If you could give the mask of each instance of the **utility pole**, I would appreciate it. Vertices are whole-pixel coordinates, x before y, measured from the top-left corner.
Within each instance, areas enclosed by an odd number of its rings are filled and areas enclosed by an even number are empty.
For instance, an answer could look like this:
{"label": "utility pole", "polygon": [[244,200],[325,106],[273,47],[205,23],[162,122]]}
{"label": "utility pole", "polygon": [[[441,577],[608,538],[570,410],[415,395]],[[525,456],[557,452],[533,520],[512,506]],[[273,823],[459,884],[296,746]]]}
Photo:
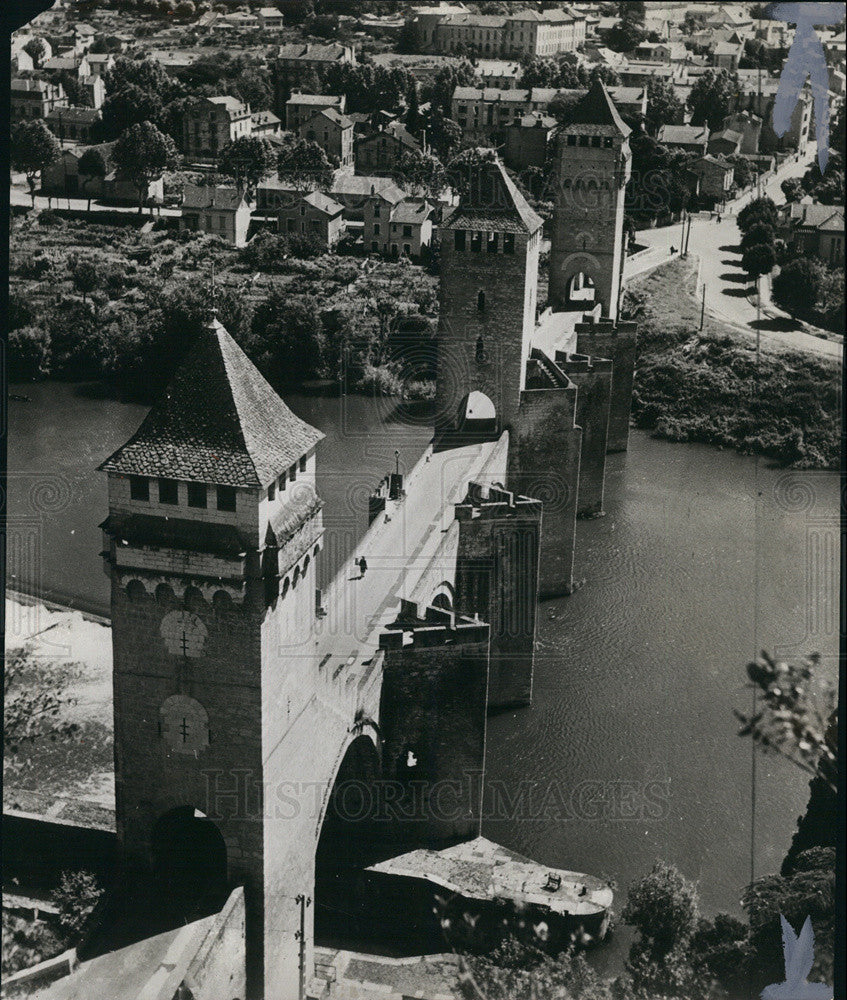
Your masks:
{"label": "utility pole", "polygon": [[702,292],[701,309],[700,324],[699,328],[701,332],[704,326],[705,300],[706,286],[704,281]]}
{"label": "utility pole", "polygon": [[305,928],[305,915],[306,907],[311,905],[311,898],[302,893],[295,896],[295,902],[299,904],[300,910],[300,923],[299,930],[295,932],[295,936],[299,943],[299,996],[300,1000],[304,1000],[306,992],[306,951]]}

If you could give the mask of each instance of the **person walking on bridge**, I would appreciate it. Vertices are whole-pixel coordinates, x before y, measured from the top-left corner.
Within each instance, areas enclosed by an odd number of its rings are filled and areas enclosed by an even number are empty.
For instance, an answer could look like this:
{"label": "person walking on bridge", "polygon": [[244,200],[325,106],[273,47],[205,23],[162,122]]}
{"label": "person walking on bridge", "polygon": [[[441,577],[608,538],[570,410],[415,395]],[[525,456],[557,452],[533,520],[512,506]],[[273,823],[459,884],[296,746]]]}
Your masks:
{"label": "person walking on bridge", "polygon": [[360,576],[364,577],[368,567],[367,562],[363,555],[358,561],[358,565],[360,572]]}

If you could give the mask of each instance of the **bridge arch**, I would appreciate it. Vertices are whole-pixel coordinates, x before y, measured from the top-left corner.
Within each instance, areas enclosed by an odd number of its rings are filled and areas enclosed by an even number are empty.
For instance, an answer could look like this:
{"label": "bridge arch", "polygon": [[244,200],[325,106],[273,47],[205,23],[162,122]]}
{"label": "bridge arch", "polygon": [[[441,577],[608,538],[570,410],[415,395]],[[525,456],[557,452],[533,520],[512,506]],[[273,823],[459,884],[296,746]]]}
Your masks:
{"label": "bridge arch", "polygon": [[364,894],[364,869],[384,856],[379,847],[381,825],[377,816],[380,772],[379,740],[375,724],[364,720],[348,737],[341,759],[325,795],[318,827],[315,854],[314,900],[315,942],[337,940],[340,935],[355,943],[366,931],[367,901]]}
{"label": "bridge arch", "polygon": [[447,610],[453,610],[455,603],[455,593],[453,585],[448,581],[444,580],[435,589],[428,603],[433,606]]}
{"label": "bridge arch", "polygon": [[184,805],[171,809],[159,816],[152,829],[151,843],[154,883],[162,907],[169,915],[188,921],[195,920],[218,911],[226,899],[229,885],[227,848],[222,834],[217,825],[194,806]]}
{"label": "bridge arch", "polygon": [[[564,290],[563,299],[558,305],[565,307],[587,308],[602,300],[604,274],[600,262],[590,253],[579,252],[570,255],[563,260],[559,266],[559,276],[558,287]],[[609,306],[608,302],[602,302],[606,315]]]}
{"label": "bridge arch", "polygon": [[465,395],[460,404],[457,416],[457,426],[460,430],[471,433],[488,433],[496,431],[497,417],[496,408],[490,397],[480,390],[474,390]]}

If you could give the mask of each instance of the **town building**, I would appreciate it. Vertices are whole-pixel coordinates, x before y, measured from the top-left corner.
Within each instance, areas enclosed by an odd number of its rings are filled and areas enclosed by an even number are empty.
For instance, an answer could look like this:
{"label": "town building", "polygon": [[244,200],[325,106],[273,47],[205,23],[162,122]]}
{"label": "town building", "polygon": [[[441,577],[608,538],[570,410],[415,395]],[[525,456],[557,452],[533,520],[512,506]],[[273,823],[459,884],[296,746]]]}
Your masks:
{"label": "town building", "polygon": [[708,144],[708,152],[717,156],[732,156],[740,153],[743,140],[743,133],[729,128],[724,128],[710,134]]}
{"label": "town building", "polygon": [[719,42],[714,47],[712,54],[713,65],[719,69],[724,69],[731,73],[736,72],[739,67],[739,63],[744,51],[743,43]]}
{"label": "town building", "polygon": [[183,191],[183,201],[181,206],[180,229],[217,236],[236,247],[241,247],[246,244],[251,218],[251,208],[244,190],[229,186],[213,185],[201,186],[186,184]]}
{"label": "town building", "polygon": [[547,163],[552,149],[557,125],[557,119],[539,112],[524,116],[508,126],[503,157],[505,163],[510,169],[521,170],[531,167],[543,169]]}
{"label": "town building", "polygon": [[689,169],[699,178],[699,189],[701,197],[710,204],[722,203],[730,195],[734,180],[734,167],[720,156],[708,154],[693,161]]}
{"label": "town building", "polygon": [[363,229],[362,231],[364,247],[367,252],[388,255],[391,249],[391,231],[390,227],[392,212],[407,196],[395,183],[391,182],[378,189],[372,184],[370,195],[364,199],[362,206]]}
{"label": "town building", "polygon": [[474,77],[480,87],[489,88],[512,89],[517,86],[522,74],[523,70],[520,62],[516,60],[490,59],[477,59],[473,65]]}
{"label": "town building", "polygon": [[86,54],[86,60],[88,63],[92,74],[96,76],[103,76],[115,66],[115,55],[112,53],[93,53],[89,51]]}
{"label": "town building", "polygon": [[187,162],[215,162],[221,151],[229,142],[252,133],[252,114],[249,106],[234,97],[228,95],[209,98],[197,98],[185,112],[183,120],[183,153]]}
{"label": "town building", "polygon": [[32,72],[34,69],[34,62],[31,56],[24,49],[20,49],[11,55],[11,75],[13,78],[25,72]]}
{"label": "town building", "polygon": [[311,70],[319,73],[332,65],[345,64],[355,65],[357,61],[355,48],[338,43],[318,44],[289,44],[281,46],[272,61],[274,68],[274,109],[281,117],[285,107],[290,83],[298,81],[304,72]]}
{"label": "town building", "polygon": [[397,175],[403,158],[406,154],[420,152],[422,148],[420,142],[411,135],[402,123],[395,121],[372,133],[357,140],[355,144],[355,172],[361,175]]}
{"label": "town building", "polygon": [[318,112],[322,110],[331,108],[340,114],[344,114],[346,106],[346,95],[317,95],[294,92],[286,102],[284,106],[285,120],[285,126],[288,131],[295,132]]}
{"label": "town building", "polygon": [[[548,88],[514,89],[463,87],[455,87],[452,102],[452,119],[458,123],[465,136],[491,137],[495,133],[502,132],[526,116],[538,113],[547,114],[551,102],[558,97],[578,99],[585,94],[586,90]],[[620,113],[630,118],[646,115],[647,95],[645,87],[621,87],[609,87],[609,92]]]}
{"label": "town building", "polygon": [[298,127],[297,132],[301,138],[315,142],[321,147],[329,159],[341,169],[352,170],[355,162],[354,151],[354,126],[352,121],[334,107],[328,107],[320,110]]}
{"label": "town building", "polygon": [[419,258],[432,241],[434,208],[425,198],[406,198],[391,209],[389,235],[389,254],[394,257],[401,256]]}
{"label": "town building", "polygon": [[281,235],[309,236],[320,241],[327,248],[333,247],[344,233],[343,205],[317,190],[301,196],[298,200],[292,199],[288,205],[280,209],[278,215],[278,230]]}
{"label": "town building", "polygon": [[96,109],[101,109],[106,97],[105,84],[101,76],[93,75],[92,76],[84,77],[79,80],[79,85],[81,94],[86,106]]}
{"label": "town building", "polygon": [[696,154],[700,156],[706,155],[708,150],[709,134],[709,128],[705,124],[700,126],[684,125],[664,125],[660,127],[656,140],[662,145],[672,149],[678,149]]}
{"label": "town building", "polygon": [[12,123],[30,119],[44,119],[55,108],[68,106],[68,99],[61,84],[54,84],[42,79],[25,78],[27,79],[12,79],[11,84],[10,118]]}
{"label": "town building", "polygon": [[277,7],[262,7],[255,13],[259,21],[259,25],[262,30],[278,30],[283,27],[284,21],[282,12]]}
{"label": "town building", "polygon": [[88,107],[56,107],[45,117],[45,122],[61,144],[66,142],[91,144],[96,127],[101,118],[101,111]]}
{"label": "town building", "polygon": [[749,111],[763,121],[758,150],[763,153],[787,153],[804,151],[809,140],[813,111],[812,97],[809,88],[805,87],[800,91],[798,99],[792,110],[788,128],[782,136],[777,136],[773,127],[773,111],[779,80],[774,77],[766,77],[759,81],[755,70],[747,71],[741,70],[738,74],[742,83],[742,89],[735,101],[735,111]]}
{"label": "town building", "polygon": [[441,5],[434,8],[411,7],[406,19],[416,25],[422,51],[455,54],[472,55],[483,58],[519,59],[537,57],[547,58],[575,50],[584,43],[586,34],[586,18],[575,10],[555,9],[542,11],[523,9],[507,15],[470,13],[463,6],[453,7]]}
{"label": "town building", "polygon": [[64,72],[75,75],[80,78],[92,75],[92,68],[87,57],[72,50],[68,50],[60,53],[44,62],[41,68],[45,73],[53,75]]}
{"label": "town building", "polygon": [[282,131],[282,124],[279,118],[271,111],[259,111],[251,113],[251,124],[250,135],[271,139],[279,137]]}
{"label": "town building", "polygon": [[778,235],[798,254],[816,257],[832,267],[843,265],[845,249],[845,232],[844,207],[803,202],[789,204],[783,213]]}
{"label": "town building", "polygon": [[753,155],[759,152],[762,128],[762,120],[756,115],[743,111],[731,114],[723,121],[723,128],[735,132],[740,132],[742,137],[739,152],[746,155]]}
{"label": "town building", "polygon": [[[42,190],[46,194],[95,199],[107,204],[138,205],[139,191],[131,179],[117,172],[111,160],[111,153],[114,143],[103,143],[92,146],[76,146],[62,150],[58,159],[43,169],[41,176]],[[105,176],[87,175],[80,172],[79,165],[83,155],[90,149],[96,149],[102,156],[106,170]],[[150,181],[141,199],[145,205],[162,204],[164,192],[163,178]]]}

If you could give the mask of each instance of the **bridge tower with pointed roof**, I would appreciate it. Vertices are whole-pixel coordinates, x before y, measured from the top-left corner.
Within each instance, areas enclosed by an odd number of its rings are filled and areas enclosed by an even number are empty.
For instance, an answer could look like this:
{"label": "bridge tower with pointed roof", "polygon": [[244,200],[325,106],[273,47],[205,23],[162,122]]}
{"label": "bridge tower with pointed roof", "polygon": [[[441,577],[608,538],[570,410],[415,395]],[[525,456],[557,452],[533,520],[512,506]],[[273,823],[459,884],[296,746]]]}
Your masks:
{"label": "bridge tower with pointed roof", "polygon": [[479,151],[479,160],[466,167],[465,188],[458,206],[441,225],[440,306],[437,352],[436,424],[439,429],[487,425],[497,433],[511,426],[517,417],[536,319],[538,262],[543,223],[514,185],[493,151]]}
{"label": "bridge tower with pointed roof", "polygon": [[600,302],[604,317],[616,319],[624,256],[623,218],[625,189],[631,171],[630,128],[622,119],[601,80],[597,78],[573,110],[572,121],[559,131],[555,173],[555,202],[549,271],[549,298],[557,308],[590,308],[591,303],[579,297],[578,284],[587,279],[595,286],[595,303]]}
{"label": "bridge tower with pointed roof", "polygon": [[317,558],[322,544],[322,504],[315,490],[316,447],[324,435],[297,417],[263,378],[212,312],[168,387],[131,439],[100,466],[108,475],[109,515],[104,524],[104,568],[110,578],[113,650],[116,825],[125,868],[179,910],[178,923],[216,909],[228,887],[244,884],[247,920],[248,996],[297,995],[297,967],[305,968],[311,949],[311,916],[300,913],[314,886],[314,820],[305,814],[282,819],[267,805],[286,780],[307,778],[306,765],[291,762],[321,756],[314,748],[315,722],[309,713],[316,700],[315,638]]}

